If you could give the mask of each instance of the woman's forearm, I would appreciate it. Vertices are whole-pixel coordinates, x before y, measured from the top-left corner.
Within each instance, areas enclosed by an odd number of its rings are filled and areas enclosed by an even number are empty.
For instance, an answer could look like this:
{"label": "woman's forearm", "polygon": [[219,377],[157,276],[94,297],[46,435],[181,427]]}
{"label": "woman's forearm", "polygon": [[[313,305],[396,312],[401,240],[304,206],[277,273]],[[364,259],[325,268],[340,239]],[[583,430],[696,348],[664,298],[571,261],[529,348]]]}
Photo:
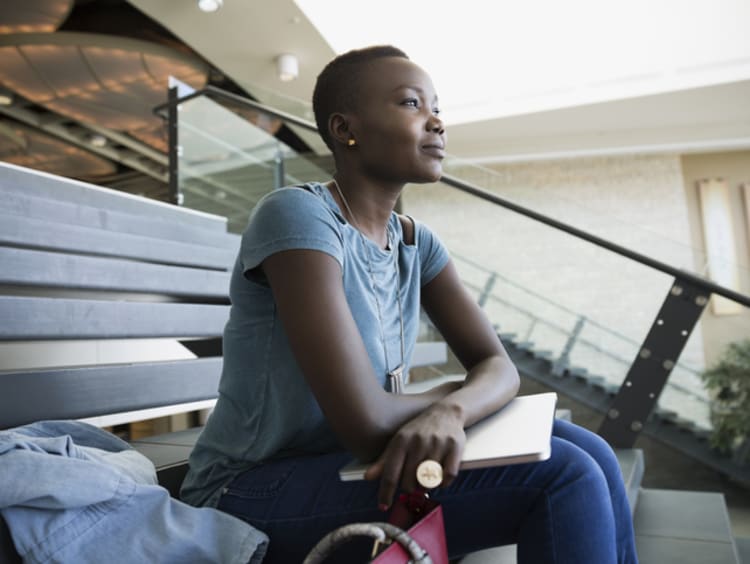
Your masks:
{"label": "woman's forearm", "polygon": [[362,445],[356,445],[362,449],[354,453],[362,460],[372,459],[380,454],[391,437],[402,425],[429,409],[434,405],[456,391],[460,389],[463,383],[459,381],[442,383],[422,393],[395,395],[384,390],[373,398],[369,405],[371,415],[368,419],[373,423],[368,432],[363,433],[369,438]]}
{"label": "woman's forearm", "polygon": [[474,366],[469,372],[465,380],[445,383],[419,394],[406,394],[395,396],[385,391],[371,406],[377,417],[378,424],[372,431],[363,452],[356,453],[363,459],[369,459],[378,455],[392,435],[404,424],[428,410],[443,411],[460,418],[465,428],[469,426],[501,408],[516,395],[518,388],[518,374],[512,362],[506,357],[497,356],[488,358]]}
{"label": "woman's forearm", "polygon": [[464,428],[468,427],[501,408],[516,396],[519,386],[519,377],[516,368],[507,356],[494,356],[481,361],[470,370],[462,386],[441,398],[433,405],[433,409],[447,409],[461,418]]}

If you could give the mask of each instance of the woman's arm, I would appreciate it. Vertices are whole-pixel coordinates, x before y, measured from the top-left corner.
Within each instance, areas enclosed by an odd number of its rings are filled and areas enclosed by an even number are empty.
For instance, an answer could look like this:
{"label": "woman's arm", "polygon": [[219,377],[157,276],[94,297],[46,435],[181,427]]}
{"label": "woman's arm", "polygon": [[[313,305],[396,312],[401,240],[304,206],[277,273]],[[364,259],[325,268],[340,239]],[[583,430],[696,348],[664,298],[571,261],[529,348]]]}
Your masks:
{"label": "woman's arm", "polygon": [[491,324],[480,307],[463,286],[453,263],[449,261],[442,271],[422,289],[422,304],[426,312],[451,349],[467,371],[467,377],[462,388],[443,399],[442,403],[453,406],[461,411],[464,425],[469,426],[501,408],[517,394],[519,383],[518,373]]}
{"label": "woman's arm", "polygon": [[382,452],[394,432],[438,400],[458,387],[452,384],[421,394],[395,396],[382,389],[375,376],[370,360],[345,296],[340,265],[334,258],[323,252],[311,250],[288,250],[271,255],[263,261],[262,267],[273,293],[278,313],[296,359],[329,424],[346,447],[361,460],[371,460]]}
{"label": "woman's arm", "polygon": [[519,385],[518,373],[491,325],[481,309],[464,288],[453,265],[450,260],[440,273],[422,289],[422,306],[467,371],[467,377],[462,387],[446,395],[398,430],[379,459],[368,471],[366,477],[370,479],[381,478],[380,504],[388,505],[400,484],[406,491],[415,488],[416,466],[427,457],[441,462],[444,473],[444,484],[448,485],[457,476],[465,439],[463,429],[501,408],[516,395]]}

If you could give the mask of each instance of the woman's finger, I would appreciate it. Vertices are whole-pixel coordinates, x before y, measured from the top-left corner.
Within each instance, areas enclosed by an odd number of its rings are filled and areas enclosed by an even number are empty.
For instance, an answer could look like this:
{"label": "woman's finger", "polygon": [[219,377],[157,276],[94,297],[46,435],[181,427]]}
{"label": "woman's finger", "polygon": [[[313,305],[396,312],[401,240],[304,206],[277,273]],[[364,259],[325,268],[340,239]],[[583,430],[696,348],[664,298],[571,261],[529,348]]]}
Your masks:
{"label": "woman's finger", "polygon": [[379,506],[382,510],[390,507],[397,491],[403,468],[406,455],[406,450],[398,439],[398,434],[387,446],[382,456],[382,469],[380,475],[380,485],[378,499]]}
{"label": "woman's finger", "polygon": [[446,453],[442,459],[443,473],[443,481],[442,486],[446,487],[451,484],[458,474],[463,451],[464,444],[463,441],[456,440],[446,449]]}
{"label": "woman's finger", "polygon": [[377,460],[367,467],[364,476],[364,480],[377,480],[381,475],[383,470],[384,464],[384,458],[382,454]]}
{"label": "woman's finger", "polygon": [[419,464],[429,457],[429,450],[422,441],[416,440],[409,445],[408,452],[403,465],[403,470],[401,478],[401,486],[404,491],[409,492],[414,491],[417,486],[416,471]]}

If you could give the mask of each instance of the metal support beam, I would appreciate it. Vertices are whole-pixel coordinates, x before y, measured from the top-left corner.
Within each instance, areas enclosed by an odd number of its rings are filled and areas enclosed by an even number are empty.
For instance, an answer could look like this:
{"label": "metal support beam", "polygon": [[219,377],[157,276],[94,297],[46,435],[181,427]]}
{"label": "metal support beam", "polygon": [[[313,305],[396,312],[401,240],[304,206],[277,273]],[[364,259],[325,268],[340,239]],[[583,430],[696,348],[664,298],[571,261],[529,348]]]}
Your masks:
{"label": "metal support beam", "polygon": [[95,147],[80,137],[80,129],[89,129],[84,123],[76,126],[77,132],[72,128],[65,125],[61,117],[56,114],[50,113],[41,114],[26,108],[15,106],[6,107],[0,106],[0,113],[80,148],[143,173],[162,182],[167,182],[167,176],[161,165],[151,160],[150,155],[150,150],[137,153],[133,148],[138,142],[133,141],[129,150],[117,149],[109,146],[101,147]]}
{"label": "metal support beam", "polygon": [[604,438],[615,448],[632,448],[647,419],[654,408],[674,366],[710,298],[711,293],[678,277],[674,282],[642,346],[629,370],[624,382],[612,403],[598,432]]}
{"label": "metal support beam", "polygon": [[182,196],[179,185],[179,163],[180,151],[178,133],[178,118],[179,106],[177,102],[179,95],[177,86],[173,86],[168,89],[168,118],[167,122],[168,138],[168,172],[169,194],[170,201],[174,204],[178,205],[182,204]]}

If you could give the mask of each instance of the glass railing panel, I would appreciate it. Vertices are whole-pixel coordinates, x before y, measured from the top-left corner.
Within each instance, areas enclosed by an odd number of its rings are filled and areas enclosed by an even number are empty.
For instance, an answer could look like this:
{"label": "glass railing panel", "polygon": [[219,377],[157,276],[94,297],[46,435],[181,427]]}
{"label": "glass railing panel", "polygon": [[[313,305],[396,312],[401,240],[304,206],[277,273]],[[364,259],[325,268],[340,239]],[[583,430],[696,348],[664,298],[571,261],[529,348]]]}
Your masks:
{"label": "glass railing panel", "polygon": [[276,187],[316,179],[327,179],[331,174],[320,167],[330,167],[330,157],[304,158],[273,136],[272,131],[281,124],[270,121],[256,120],[258,125],[250,122],[247,115],[239,115],[213,100],[202,96],[181,103],[178,115],[178,178],[184,206],[228,217],[228,227],[231,232],[242,232],[250,212],[260,198]]}
{"label": "glass railing panel", "polygon": [[[620,387],[672,283],[672,277],[443,184],[408,187],[403,197],[403,210],[432,226],[450,250],[463,281],[500,332],[550,358],[555,370],[573,369],[610,387]],[[180,105],[180,185],[186,205],[229,217],[231,231],[241,232],[256,201],[275,186],[330,178],[334,167],[329,153],[299,155],[275,139],[268,124],[236,113],[214,101],[201,96]],[[691,273],[704,275],[708,262],[702,249],[690,244],[691,236],[675,236],[691,227],[684,222],[684,210],[678,209],[679,221],[666,212],[650,226],[631,209],[612,209],[616,199],[595,192],[595,179],[601,175],[601,163],[559,166],[549,163],[517,164],[503,168],[472,167],[451,158],[444,171],[509,200]],[[750,313],[742,307],[732,315],[715,315],[709,306],[683,353],[660,400],[660,406],[701,427],[710,426],[709,398],[699,375],[731,340],[750,335]],[[740,290],[747,294],[747,268],[735,262],[731,265],[740,272]],[[652,166],[663,168],[675,181],[669,158]],[[628,190],[633,171],[623,175],[621,190]],[[636,196],[644,183],[632,181]],[[284,107],[287,112],[308,117],[304,112]],[[608,162],[609,170],[618,171],[617,163]],[[565,186],[585,185],[567,193]],[[434,339],[434,334],[427,330],[423,338]],[[588,190],[592,197],[579,198]]]}
{"label": "glass railing panel", "polygon": [[[673,282],[670,276],[466,194],[440,184],[425,186],[409,186],[404,195],[404,210],[434,228],[451,252],[462,279],[500,332],[549,358],[555,370],[570,369],[615,390],[621,386]],[[705,327],[700,323],[686,345],[658,405],[702,428],[710,428],[709,399],[699,374],[706,367]]]}

